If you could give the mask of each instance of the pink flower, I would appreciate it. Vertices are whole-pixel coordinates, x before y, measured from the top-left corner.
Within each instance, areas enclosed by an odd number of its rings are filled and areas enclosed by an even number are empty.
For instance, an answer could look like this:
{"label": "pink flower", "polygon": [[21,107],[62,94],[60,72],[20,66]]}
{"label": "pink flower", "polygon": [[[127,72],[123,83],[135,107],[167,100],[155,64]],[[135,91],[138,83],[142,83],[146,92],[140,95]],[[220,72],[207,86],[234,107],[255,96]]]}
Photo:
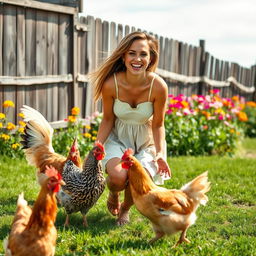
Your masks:
{"label": "pink flower", "polygon": [[219,115],[218,118],[220,120],[224,120],[224,116],[223,115]]}

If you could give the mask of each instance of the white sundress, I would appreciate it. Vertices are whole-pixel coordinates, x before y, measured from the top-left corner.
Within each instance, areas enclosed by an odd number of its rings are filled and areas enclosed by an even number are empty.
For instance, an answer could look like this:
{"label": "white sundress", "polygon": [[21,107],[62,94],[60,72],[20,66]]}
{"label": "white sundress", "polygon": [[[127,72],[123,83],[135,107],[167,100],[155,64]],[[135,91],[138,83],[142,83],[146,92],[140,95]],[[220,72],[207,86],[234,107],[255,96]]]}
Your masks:
{"label": "white sundress", "polygon": [[153,161],[156,155],[152,131],[152,126],[153,104],[150,99],[155,76],[153,78],[151,82],[147,101],[140,103],[134,108],[129,105],[130,104],[119,100],[117,79],[114,73],[114,78],[117,97],[114,102],[113,110],[116,117],[114,126],[104,145],[106,153],[105,157],[102,161],[103,167],[105,168],[107,161],[116,157],[120,159],[127,148],[132,148],[134,151],[134,155],[148,171],[156,184],[163,184],[165,179],[169,179],[169,177],[164,177],[157,174],[157,164]]}

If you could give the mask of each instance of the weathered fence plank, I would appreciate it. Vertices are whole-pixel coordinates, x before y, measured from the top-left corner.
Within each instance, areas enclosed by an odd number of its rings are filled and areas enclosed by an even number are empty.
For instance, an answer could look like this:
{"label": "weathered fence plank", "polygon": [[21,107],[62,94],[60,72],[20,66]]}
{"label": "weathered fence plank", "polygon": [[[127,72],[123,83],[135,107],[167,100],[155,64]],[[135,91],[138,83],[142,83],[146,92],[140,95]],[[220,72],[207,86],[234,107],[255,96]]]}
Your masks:
{"label": "weathered fence plank", "polygon": [[[26,76],[35,76],[36,74],[36,53],[35,48],[36,50],[36,10],[32,9],[26,9],[26,15],[25,20],[26,18],[25,30],[27,31],[26,36],[25,54],[26,72],[25,70]],[[36,108],[37,103],[36,102],[36,89],[33,87],[26,87],[25,90],[25,100],[26,104],[34,108]]]}
{"label": "weathered fence plank", "polygon": [[[17,64],[16,44],[17,36],[17,30],[16,26],[17,24],[16,7],[12,6],[5,6],[4,9],[5,14],[3,20],[4,24],[3,29],[4,33],[3,42],[3,75],[6,76],[16,76]],[[10,100],[16,103],[16,86],[4,86],[3,100]],[[7,118],[15,123],[16,119],[16,113],[15,108],[10,108],[7,114]]]}
{"label": "weathered fence plank", "polygon": [[[54,13],[49,13],[48,17],[47,28],[47,75],[57,75],[58,73],[58,39],[59,41],[58,34],[58,22],[59,24],[58,14]],[[57,112],[58,108],[58,84],[54,83],[55,84],[49,85],[47,87],[47,120],[50,121],[58,120],[58,116]]]}

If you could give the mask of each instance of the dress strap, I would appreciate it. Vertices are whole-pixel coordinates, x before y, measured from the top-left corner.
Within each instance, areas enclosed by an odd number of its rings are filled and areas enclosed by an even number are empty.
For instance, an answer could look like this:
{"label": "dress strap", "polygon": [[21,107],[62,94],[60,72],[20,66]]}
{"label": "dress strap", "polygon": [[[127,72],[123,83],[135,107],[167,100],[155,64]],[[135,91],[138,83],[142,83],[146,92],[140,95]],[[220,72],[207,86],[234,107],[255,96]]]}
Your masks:
{"label": "dress strap", "polygon": [[114,80],[116,89],[116,96],[118,100],[118,86],[115,72],[113,75],[114,76]]}
{"label": "dress strap", "polygon": [[153,85],[156,75],[155,74],[151,82],[150,87],[148,98],[148,101],[150,101],[151,94]]}

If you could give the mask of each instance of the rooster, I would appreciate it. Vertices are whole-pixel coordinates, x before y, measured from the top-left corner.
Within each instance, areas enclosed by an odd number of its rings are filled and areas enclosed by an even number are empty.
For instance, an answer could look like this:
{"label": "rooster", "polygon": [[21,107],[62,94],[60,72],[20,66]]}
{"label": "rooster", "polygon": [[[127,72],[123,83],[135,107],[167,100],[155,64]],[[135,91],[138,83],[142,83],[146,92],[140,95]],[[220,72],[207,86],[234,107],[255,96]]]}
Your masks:
{"label": "rooster", "polygon": [[103,174],[102,167],[100,160],[104,159],[105,153],[102,143],[96,142],[94,147],[89,153],[87,157],[84,161],[82,170],[79,168],[70,160],[66,162],[62,175],[66,185],[62,187],[61,191],[56,195],[60,203],[65,209],[67,214],[64,226],[69,226],[69,214],[80,211],[83,216],[83,224],[86,228],[88,225],[86,217],[86,214],[89,210],[96,202],[100,196],[103,192],[105,187],[105,179]]}
{"label": "rooster", "polygon": [[8,256],[12,255],[23,256],[33,255],[38,256],[53,256],[55,251],[55,247],[57,235],[57,231],[54,225],[57,209],[55,193],[59,191],[61,185],[64,185],[62,178],[55,168],[46,166],[45,175],[41,175],[41,189],[32,209],[28,206],[23,194],[22,192],[18,197],[16,213],[12,225],[10,235],[4,242],[6,255]]}
{"label": "rooster", "polygon": [[175,233],[181,231],[180,238],[174,247],[183,242],[190,242],[186,237],[187,230],[191,225],[195,223],[196,217],[195,213],[199,205],[201,204],[205,205],[209,198],[204,194],[210,190],[210,184],[207,177],[207,171],[197,177],[193,180],[185,185],[180,190],[172,189],[168,189],[155,185],[146,171],[137,159],[133,155],[133,149],[127,149],[124,153],[121,159],[121,163],[123,168],[128,170],[128,174],[129,184],[134,203],[139,212],[151,221],[155,234],[154,238],[150,240],[150,244],[154,242],[165,235],[170,235]]}
{"label": "rooster", "polygon": [[36,110],[28,106],[24,105],[21,109],[21,111],[24,115],[24,120],[26,123],[24,134],[21,135],[22,139],[21,143],[22,143],[26,158],[29,164],[33,165],[38,168],[37,177],[45,170],[46,165],[50,165],[57,169],[61,174],[66,161],[70,160],[77,166],[81,168],[82,164],[78,147],[77,140],[75,139],[70,149],[68,156],[66,157],[54,152],[52,145],[53,129],[45,118]]}

